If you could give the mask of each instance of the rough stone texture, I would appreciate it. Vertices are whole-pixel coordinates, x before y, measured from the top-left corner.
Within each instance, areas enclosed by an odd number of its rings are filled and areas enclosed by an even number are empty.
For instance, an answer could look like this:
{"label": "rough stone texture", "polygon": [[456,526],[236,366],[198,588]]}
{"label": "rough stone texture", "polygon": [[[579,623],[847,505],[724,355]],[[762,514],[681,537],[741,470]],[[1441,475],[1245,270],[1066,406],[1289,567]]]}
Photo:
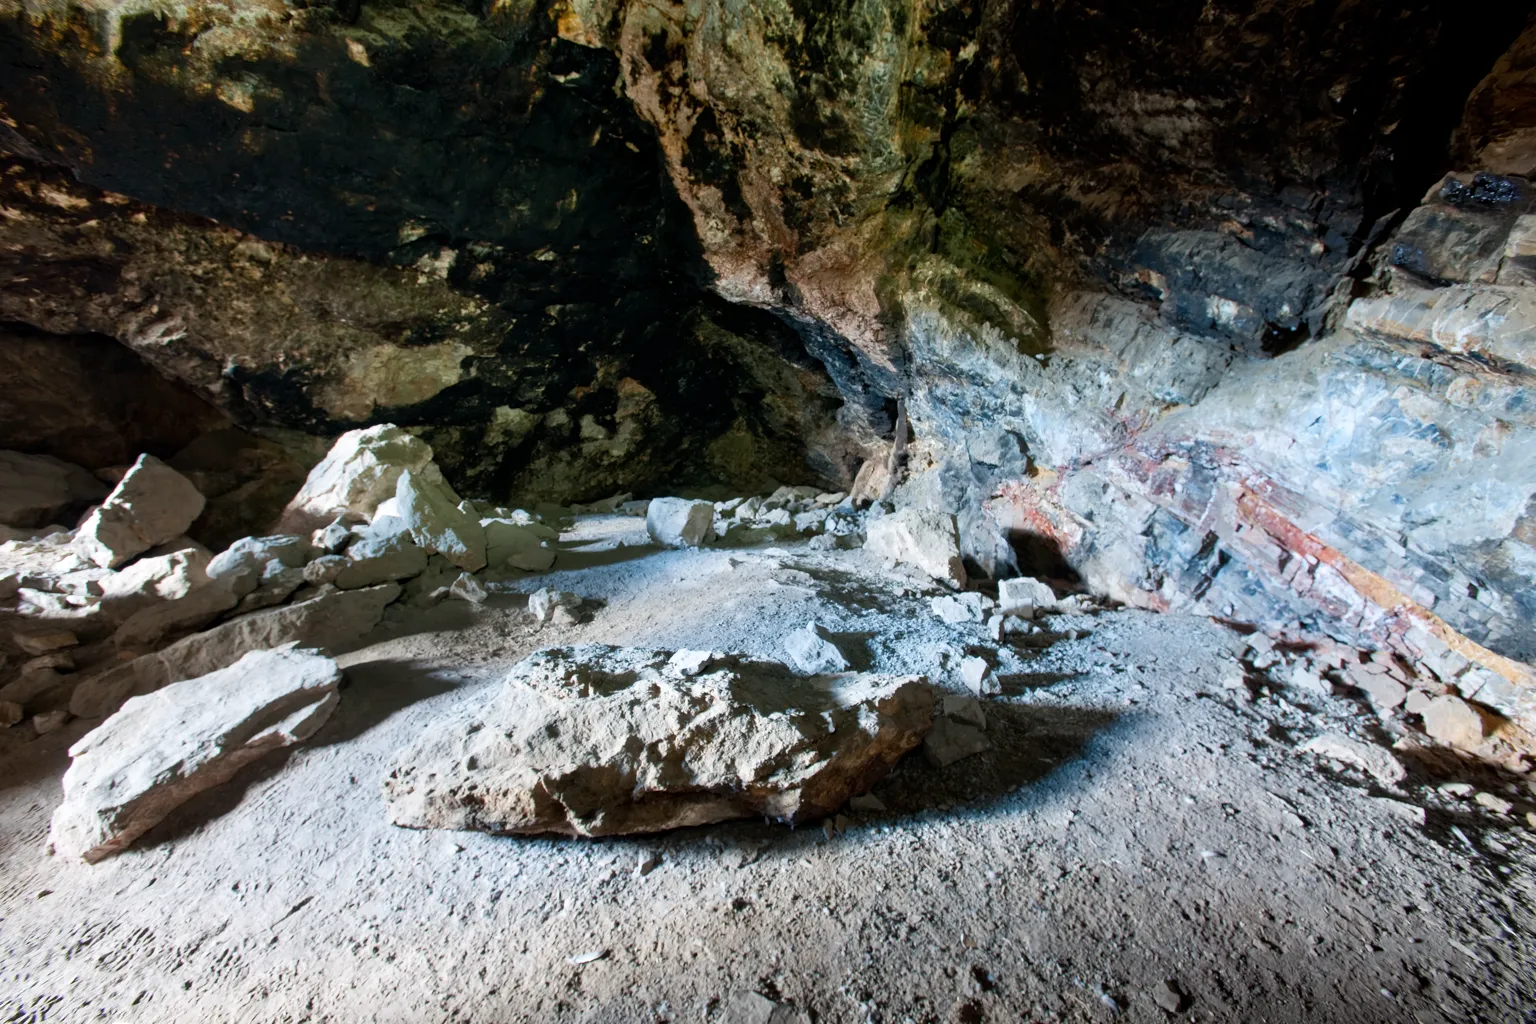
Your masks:
{"label": "rough stone texture", "polygon": [[402,589],[393,582],[365,589],[342,592],[328,590],[292,605],[255,612],[232,619],[206,631],[189,635],[157,652],[150,653],[80,681],[70,697],[70,711],[78,717],[93,718],[111,713],[131,696],[150,693],[170,683],[208,673],[231,664],[251,651],[269,649],[292,643],[328,650],[356,639],[377,625],[385,607],[399,597]]}
{"label": "rough stone texture", "polygon": [[36,456],[10,451],[0,451],[0,526],[32,528],[75,521],[88,505],[104,498],[108,488],[80,467],[49,456]]}
{"label": "rough stone texture", "polygon": [[654,498],[648,504],[646,514],[647,533],[657,543],[670,547],[697,547],[713,537],[714,509],[712,502],[670,497]]}
{"label": "rough stone texture", "polygon": [[340,569],[335,579],[338,588],[351,589],[417,576],[427,568],[429,553],[414,543],[402,520],[393,516],[382,516],[370,525],[360,538],[348,548],[347,565]]}
{"label": "rough stone texture", "polygon": [[1473,705],[1453,695],[1446,694],[1431,701],[1420,712],[1426,734],[1438,742],[1466,750],[1474,750],[1480,746],[1492,730],[1492,722],[1485,713]]}
{"label": "rough stone texture", "polygon": [[556,551],[544,545],[544,538],[527,526],[503,519],[482,519],[481,524],[485,532],[487,548],[487,565],[494,569],[507,567],[528,571],[545,571],[553,565]]}
{"label": "rough stone texture", "polygon": [[342,673],[334,661],[311,652],[287,649],[249,653],[231,667],[136,698],[69,748],[73,761],[64,776],[64,799],[53,815],[49,841],[55,854],[94,863],[122,850],[192,796],[225,782],[246,765],[270,751],[305,740],[326,721],[336,704]]}
{"label": "rough stone texture", "polygon": [[427,552],[440,554],[462,569],[473,572],[486,567],[486,535],[478,516],[461,508],[459,499],[437,473],[406,471],[399,476],[396,493],[399,517],[415,543]]}
{"label": "rough stone texture", "polygon": [[433,452],[429,445],[392,423],[346,432],[337,439],[324,459],[311,470],[299,492],[286,507],[279,522],[279,530],[291,533],[307,533],[326,525],[342,514],[351,513],[370,519],[382,501],[395,497],[400,475],[407,471],[421,472],[432,462]]}
{"label": "rough stone texture", "polygon": [[76,532],[74,544],[80,555],[103,567],[116,568],[138,555],[185,533],[202,512],[206,500],[188,479],[153,456],[141,455],[99,507],[87,517]]}
{"label": "rough stone texture", "polygon": [[492,704],[437,723],[415,744],[400,753],[384,787],[392,822],[408,826],[593,836],[640,833],[759,815],[792,824],[829,815],[881,777],[929,730],[934,702],[932,691],[917,678],[862,675],[800,679],[778,664],[723,657],[700,660],[692,654],[589,645],[540,651],[516,666]]}
{"label": "rough stone texture", "polygon": [[873,521],[867,527],[865,548],[872,553],[916,566],[935,579],[958,588],[966,585],[967,575],[963,564],[953,515],[920,508],[906,508]]}
{"label": "rough stone texture", "polygon": [[209,579],[226,581],[238,595],[244,596],[255,589],[271,566],[302,569],[313,553],[313,547],[307,537],[293,534],[279,534],[268,536],[242,538],[213,558],[206,567]]}
{"label": "rough stone texture", "polygon": [[1301,746],[1300,750],[1349,764],[1368,773],[1385,786],[1397,786],[1407,777],[1405,768],[1390,751],[1336,732],[1329,732],[1315,737]]}

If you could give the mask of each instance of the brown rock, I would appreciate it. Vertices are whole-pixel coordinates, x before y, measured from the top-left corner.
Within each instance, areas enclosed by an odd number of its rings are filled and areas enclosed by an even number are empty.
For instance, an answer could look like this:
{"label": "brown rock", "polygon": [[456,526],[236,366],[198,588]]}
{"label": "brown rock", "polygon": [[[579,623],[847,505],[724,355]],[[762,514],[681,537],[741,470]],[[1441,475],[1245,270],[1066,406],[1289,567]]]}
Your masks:
{"label": "brown rock", "polygon": [[1438,742],[1465,750],[1477,749],[1496,725],[1496,718],[1457,696],[1446,694],[1432,700],[1421,713],[1426,733]]}

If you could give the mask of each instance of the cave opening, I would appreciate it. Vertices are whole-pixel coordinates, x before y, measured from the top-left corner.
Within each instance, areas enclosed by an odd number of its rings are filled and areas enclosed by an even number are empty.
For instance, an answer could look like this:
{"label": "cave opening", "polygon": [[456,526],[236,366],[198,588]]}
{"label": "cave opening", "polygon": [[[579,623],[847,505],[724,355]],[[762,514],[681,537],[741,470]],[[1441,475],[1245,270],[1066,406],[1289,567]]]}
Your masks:
{"label": "cave opening", "polygon": [[1536,18],[1519,6],[1201,2],[730,3],[190,0],[176,9],[67,0],[0,11],[0,836],[0,1009],[9,1020],[702,1021],[1513,1020],[1534,1005],[1536,837]]}

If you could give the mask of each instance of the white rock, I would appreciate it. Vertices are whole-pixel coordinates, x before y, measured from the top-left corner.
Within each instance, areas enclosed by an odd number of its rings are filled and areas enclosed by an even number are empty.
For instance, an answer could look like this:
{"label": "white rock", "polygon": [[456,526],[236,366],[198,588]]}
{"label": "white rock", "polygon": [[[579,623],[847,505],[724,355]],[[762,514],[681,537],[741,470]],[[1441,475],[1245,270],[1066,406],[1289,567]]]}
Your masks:
{"label": "white rock", "polygon": [[293,642],[321,649],[336,648],[361,636],[377,624],[385,607],[402,593],[399,584],[390,583],[357,591],[326,590],[312,598],[287,606],[260,611],[231,620],[205,632],[193,634],[157,652],[151,653],[84,679],[76,685],[70,697],[70,711],[78,717],[92,718],[111,713],[128,697],[153,692],[167,684],[205,674],[229,666],[249,652],[273,648]]}
{"label": "white rock", "polygon": [[416,544],[402,519],[395,517],[382,517],[368,526],[347,550],[347,557],[351,563],[340,571],[334,580],[341,589],[355,589],[413,577],[423,572],[428,564],[428,553]]}
{"label": "white rock", "polygon": [[698,547],[713,535],[714,508],[711,502],[669,497],[651,499],[646,514],[647,532],[654,541],[666,547]]}
{"label": "white rock", "polygon": [[304,485],[284,510],[278,527],[281,532],[307,533],[330,522],[340,514],[350,512],[368,520],[382,501],[395,496],[400,475],[406,471],[421,473],[432,463],[432,450],[427,444],[395,425],[387,424],[347,432],[339,437],[325,458],[309,473]]}
{"label": "white rock", "polygon": [[958,535],[954,515],[912,507],[890,514],[867,523],[865,549],[877,555],[915,566],[933,578],[958,589],[965,587],[966,575],[960,552]]}
{"label": "white rock", "polygon": [[177,601],[210,582],[207,573],[210,557],[206,549],[194,543],[160,555],[142,557],[112,575],[101,580],[99,584],[103,604],[113,608],[116,614],[130,613],[138,607],[159,601]]}
{"label": "white rock", "polygon": [[530,594],[528,600],[528,612],[541,625],[550,621],[557,610],[562,609],[573,611],[581,605],[582,599],[579,595],[550,588],[543,588]]}
{"label": "white rock", "polygon": [[44,735],[56,731],[64,726],[72,717],[68,711],[60,709],[37,714],[33,717],[32,722],[34,728],[38,735]]}
{"label": "white rock", "polygon": [[36,528],[68,518],[70,522],[86,507],[101,500],[107,494],[107,488],[87,471],[77,466],[52,457],[29,455],[11,451],[0,451],[0,525],[22,528]]}
{"label": "white rock", "polygon": [[64,799],[53,815],[50,839],[55,854],[95,862],[122,850],[192,796],[228,780],[242,767],[271,750],[296,743],[312,735],[333,711],[342,674],[334,661],[310,652],[286,648],[249,653],[236,664],[205,676],[170,685],[150,695],[137,697],[70,748],[73,760],[63,779]]}
{"label": "white rock", "polygon": [[960,663],[960,674],[962,682],[977,696],[1000,693],[1002,689],[991,672],[991,667],[985,659],[978,657],[964,657]]}
{"label": "white rock", "polygon": [[1053,609],[1058,604],[1054,591],[1047,583],[1031,577],[1018,577],[1000,581],[998,606],[1005,615],[1031,619],[1040,611]]}
{"label": "white rock", "polygon": [[942,596],[931,599],[930,606],[935,615],[948,624],[954,625],[970,622],[982,622],[995,603],[983,594],[973,592],[965,592],[959,594]]}
{"label": "white rock", "polygon": [[488,593],[473,574],[461,572],[449,587],[449,596],[456,599],[466,601],[477,605],[485,602],[488,597]]}
{"label": "white rock", "polygon": [[310,585],[319,586],[334,582],[354,561],[342,555],[322,555],[306,565],[302,572],[304,581]]}
{"label": "white rock", "polygon": [[301,569],[314,554],[314,548],[308,537],[291,534],[280,534],[268,536],[241,538],[211,560],[206,569],[207,577],[212,580],[226,580],[237,597],[253,591],[267,575],[269,567],[275,564],[285,568]]}
{"label": "white rock", "polygon": [[474,572],[486,567],[486,534],[477,517],[461,509],[457,497],[444,481],[432,479],[429,474],[418,474],[407,471],[400,474],[396,494],[401,518],[416,544],[427,551],[441,554],[463,570]]}
{"label": "white rock", "polygon": [[801,675],[818,675],[846,672],[851,666],[836,645],[826,638],[824,629],[813,621],[789,636],[785,642],[787,661]]}
{"label": "white rock", "polygon": [[188,479],[153,456],[142,454],[100,506],[87,517],[75,534],[74,547],[81,556],[103,567],[116,568],[138,555],[183,534],[204,510],[205,498]]}
{"label": "white rock", "polygon": [[1365,771],[1386,786],[1395,786],[1406,778],[1406,770],[1393,754],[1383,748],[1356,740],[1337,732],[1328,732],[1318,736],[1301,746],[1301,750],[1353,765]]}
{"label": "white rock", "polygon": [[556,555],[554,550],[545,546],[546,535],[555,532],[541,526],[519,524],[506,519],[488,519],[480,521],[485,533],[487,564],[494,569],[506,567],[529,571],[546,571],[553,565]]}
{"label": "white rock", "polygon": [[740,990],[725,1005],[720,1019],[723,1024],[801,1024],[805,1017],[790,1006],[778,1004],[756,992],[748,990]]}
{"label": "white rock", "polygon": [[[392,822],[413,827],[460,828],[519,834],[550,833],[590,836],[647,832],[760,815],[792,823],[824,818],[874,782],[920,741],[931,720],[934,694],[920,679],[862,675],[803,678],[774,663],[727,659],[699,675],[685,676],[671,668],[674,652],[586,645],[537,651],[514,668],[495,697],[434,722],[418,740],[398,754],[384,785]],[[461,798],[471,784],[475,798]]]}
{"label": "white rock", "polygon": [[1480,746],[1491,731],[1496,720],[1468,702],[1454,695],[1448,694],[1434,698],[1421,711],[1425,732],[1433,739],[1443,744],[1465,750],[1473,750]]}

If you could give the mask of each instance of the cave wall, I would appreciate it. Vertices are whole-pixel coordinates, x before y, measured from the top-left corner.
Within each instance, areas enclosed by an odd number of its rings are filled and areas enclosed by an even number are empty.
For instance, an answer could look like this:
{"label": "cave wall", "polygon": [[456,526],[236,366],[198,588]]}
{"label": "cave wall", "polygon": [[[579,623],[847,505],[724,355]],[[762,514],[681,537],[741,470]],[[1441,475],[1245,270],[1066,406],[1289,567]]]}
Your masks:
{"label": "cave wall", "polygon": [[1494,706],[1530,710],[1533,552],[1531,242],[1536,30],[1516,4],[1467,12],[1447,2],[1068,2],[1064,0],[584,1],[479,5],[366,3],[357,9],[203,0],[171,19],[144,4],[0,6],[0,101],[9,166],[0,232],[0,316],[61,333],[102,332],[244,417],[317,432],[392,418],[426,433],[464,487],[568,500],[706,476],[745,487],[802,473],[836,485],[887,462],[903,412],[913,431],[897,499],[955,511],[973,567],[1000,576],[1025,568],[1073,576],[1130,604],[1222,614],[1270,627],[1297,622],[1401,652]]}

